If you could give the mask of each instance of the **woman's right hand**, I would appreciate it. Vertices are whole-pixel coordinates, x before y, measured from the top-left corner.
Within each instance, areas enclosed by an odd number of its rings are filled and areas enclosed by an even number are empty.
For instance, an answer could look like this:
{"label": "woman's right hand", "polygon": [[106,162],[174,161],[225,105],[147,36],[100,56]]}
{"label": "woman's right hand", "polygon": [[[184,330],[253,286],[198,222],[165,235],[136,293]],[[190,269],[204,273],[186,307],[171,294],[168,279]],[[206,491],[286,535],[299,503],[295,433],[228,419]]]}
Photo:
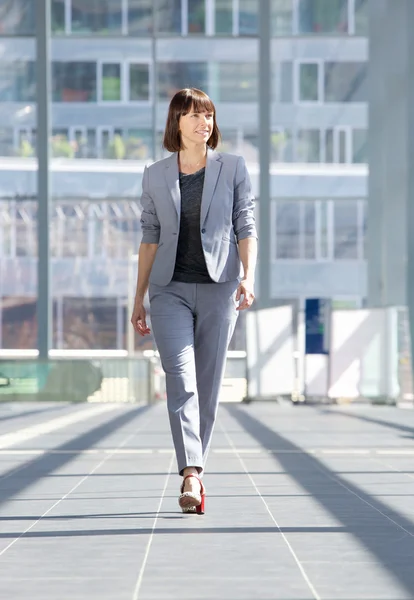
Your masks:
{"label": "woman's right hand", "polygon": [[150,334],[150,330],[147,326],[146,321],[146,311],[144,307],[143,301],[139,300],[136,300],[134,305],[133,314],[132,312],[131,322],[136,333],[142,336]]}

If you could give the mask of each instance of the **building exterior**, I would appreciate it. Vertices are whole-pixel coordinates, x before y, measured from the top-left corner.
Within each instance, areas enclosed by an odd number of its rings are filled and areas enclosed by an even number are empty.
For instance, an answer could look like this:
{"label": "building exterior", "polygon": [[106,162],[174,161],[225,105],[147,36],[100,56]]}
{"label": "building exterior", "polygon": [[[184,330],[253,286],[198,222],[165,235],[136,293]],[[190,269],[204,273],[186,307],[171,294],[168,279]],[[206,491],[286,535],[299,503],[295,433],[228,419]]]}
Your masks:
{"label": "building exterior", "polygon": [[[169,98],[180,87],[193,86],[206,90],[216,103],[218,122],[223,135],[222,149],[244,155],[258,196],[258,14],[259,0],[90,0],[52,0],[52,106],[53,202],[51,240],[53,261],[56,332],[55,345],[72,344],[65,332],[65,306],[86,303],[90,320],[110,304],[112,325],[116,323],[109,346],[125,346],[126,304],[130,255],[137,252],[139,241],[139,196],[143,165],[163,156],[161,141]],[[367,180],[366,162],[368,25],[367,0],[272,0],[272,81],[271,132],[272,296],[281,300],[326,295],[353,305],[361,305],[366,294],[365,240]],[[3,333],[13,306],[29,305],[36,293],[36,52],[34,34],[35,0],[1,0],[0,7],[0,139],[0,259],[3,306]]]}

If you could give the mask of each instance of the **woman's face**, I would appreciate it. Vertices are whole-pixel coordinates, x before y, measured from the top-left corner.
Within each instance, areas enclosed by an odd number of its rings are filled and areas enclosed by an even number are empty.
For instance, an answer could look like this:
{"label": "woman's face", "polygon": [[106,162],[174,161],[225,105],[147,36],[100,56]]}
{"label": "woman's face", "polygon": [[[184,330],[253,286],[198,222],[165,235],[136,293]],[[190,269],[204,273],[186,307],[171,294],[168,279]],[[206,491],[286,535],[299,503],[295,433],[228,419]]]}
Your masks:
{"label": "woman's face", "polygon": [[192,109],[185,115],[180,117],[179,124],[179,128],[181,135],[183,146],[187,147],[194,144],[206,144],[212,134],[214,123],[214,113],[210,112],[196,112]]}

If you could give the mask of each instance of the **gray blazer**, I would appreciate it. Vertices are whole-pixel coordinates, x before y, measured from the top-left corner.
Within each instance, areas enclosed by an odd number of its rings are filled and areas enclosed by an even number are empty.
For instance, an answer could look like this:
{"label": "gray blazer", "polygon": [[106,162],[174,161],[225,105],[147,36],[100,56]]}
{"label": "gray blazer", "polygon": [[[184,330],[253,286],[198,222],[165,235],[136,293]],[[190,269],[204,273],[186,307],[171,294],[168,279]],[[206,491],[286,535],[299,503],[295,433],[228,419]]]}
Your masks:
{"label": "gray blazer", "polygon": [[[208,149],[205,176],[201,207],[200,229],[203,249],[209,274],[215,282],[233,281],[239,277],[241,265],[236,241],[249,237],[257,237],[254,213],[254,199],[251,192],[250,180],[243,158],[232,154],[220,153]],[[174,152],[171,156],[146,167],[143,174],[141,204],[142,243],[159,244],[150,276],[150,282],[163,286],[167,285],[172,279],[175,263],[180,224],[181,202],[179,182],[178,155]]]}

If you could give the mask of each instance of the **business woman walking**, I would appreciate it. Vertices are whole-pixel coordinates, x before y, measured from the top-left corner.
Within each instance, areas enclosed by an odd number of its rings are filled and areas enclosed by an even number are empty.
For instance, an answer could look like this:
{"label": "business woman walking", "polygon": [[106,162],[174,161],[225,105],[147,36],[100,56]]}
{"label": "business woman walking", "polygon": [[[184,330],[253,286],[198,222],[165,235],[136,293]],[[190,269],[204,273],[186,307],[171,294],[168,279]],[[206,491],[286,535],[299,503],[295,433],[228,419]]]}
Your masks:
{"label": "business woman walking", "polygon": [[183,478],[179,498],[182,511],[203,514],[205,509],[205,489],[202,479],[215,421],[228,346],[233,333],[239,311],[250,307],[254,299],[254,275],[257,251],[257,239],[250,180],[242,157],[214,151],[220,139],[213,102],[205,93],[192,87],[177,92],[170,102],[163,145],[172,155],[145,168],[143,176],[142,211],[141,215],[142,239],[139,251],[137,288],[131,323],[139,335],[149,334],[143,299],[148,288],[153,332],[166,376],[167,405],[179,472]]}

